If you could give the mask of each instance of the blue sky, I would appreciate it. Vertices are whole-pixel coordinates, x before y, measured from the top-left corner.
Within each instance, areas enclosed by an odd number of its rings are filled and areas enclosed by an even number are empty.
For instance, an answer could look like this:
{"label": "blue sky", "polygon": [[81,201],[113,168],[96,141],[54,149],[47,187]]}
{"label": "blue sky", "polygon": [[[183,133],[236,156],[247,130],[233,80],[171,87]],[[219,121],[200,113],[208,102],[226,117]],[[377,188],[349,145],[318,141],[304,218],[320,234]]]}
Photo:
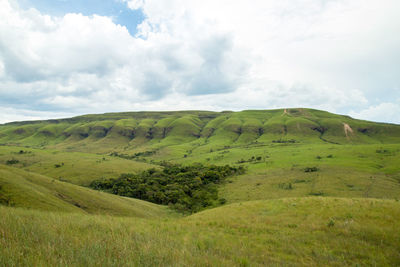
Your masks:
{"label": "blue sky", "polygon": [[287,1],[265,0],[235,0],[105,0],[101,1],[87,0],[0,0],[0,89],[0,123],[11,121],[68,117],[82,114],[126,111],[202,109],[219,111],[227,110],[266,109],[300,107],[321,109],[362,119],[384,122],[400,123],[400,18],[400,0],[295,0]]}
{"label": "blue sky", "polygon": [[115,23],[125,26],[133,36],[137,33],[136,28],[144,19],[144,15],[140,9],[136,10],[133,10],[127,7],[126,3],[116,0],[19,0],[20,7],[25,9],[30,8],[37,8],[41,13],[57,16],[62,16],[68,13],[81,13],[84,15],[89,16],[94,14],[112,17]]}

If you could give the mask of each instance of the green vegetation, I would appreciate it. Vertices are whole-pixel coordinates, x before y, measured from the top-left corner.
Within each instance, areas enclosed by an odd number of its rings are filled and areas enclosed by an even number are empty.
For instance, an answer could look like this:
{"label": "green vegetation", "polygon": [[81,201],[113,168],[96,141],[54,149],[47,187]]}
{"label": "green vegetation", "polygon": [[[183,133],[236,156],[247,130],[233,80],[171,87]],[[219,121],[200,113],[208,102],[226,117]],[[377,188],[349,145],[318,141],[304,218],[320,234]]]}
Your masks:
{"label": "green vegetation", "polygon": [[253,110],[238,112],[208,112],[202,111],[114,113],[98,115],[88,115],[68,119],[30,122],[18,122],[0,125],[0,144],[7,144],[37,147],[43,146],[71,151],[109,153],[116,152],[126,154],[130,152],[134,153],[153,150],[148,148],[160,149],[172,146],[184,147],[189,146],[197,150],[221,149],[226,146],[236,146],[254,143],[263,144],[295,144],[300,143],[353,144],[398,143],[400,139],[400,127],[396,125],[362,121],[317,110],[307,109],[289,109],[285,110]]}
{"label": "green vegetation", "polygon": [[19,160],[13,159],[9,160],[7,160],[6,163],[7,165],[11,165],[19,163]]}
{"label": "green vegetation", "polygon": [[[0,146],[0,164],[4,164],[23,169],[27,171],[41,174],[60,181],[64,181],[79,185],[87,186],[96,178],[109,176],[114,177],[124,173],[135,173],[157,166],[149,164],[100,154],[62,151],[52,149],[26,148],[11,146]],[[8,162],[12,159],[12,165]],[[20,153],[21,150],[26,152]]]}
{"label": "green vegetation", "polygon": [[[244,173],[244,168],[241,166],[237,168],[228,165],[222,166],[205,166],[201,164],[191,165],[185,166],[168,164],[164,164],[163,170],[158,170],[153,168],[138,174],[122,174],[118,179],[107,179],[95,180],[89,185],[94,189],[106,191],[115,194],[144,200],[159,204],[168,205],[180,211],[187,212],[197,212],[207,207],[214,206],[218,196],[218,190],[217,185],[223,183],[226,177]],[[222,200],[218,203],[223,204],[224,200]]]}
{"label": "green vegetation", "polygon": [[197,213],[188,217],[162,220],[88,215],[84,214],[30,211],[0,206],[0,266],[180,266],[275,266],[279,265],[316,266],[398,266],[400,262],[400,231],[400,203],[393,200],[328,198],[311,197],[237,203]]}
{"label": "green vegetation", "polygon": [[233,112],[184,111],[180,112],[135,112],[88,115],[67,119],[30,122],[18,122],[0,125],[0,260],[0,266],[139,266],[254,266],[277,265],[362,266],[367,265],[400,266],[399,244],[400,200],[400,126],[356,120],[349,117],[311,109],[282,109]]}
{"label": "green vegetation", "polygon": [[83,214],[101,214],[140,217],[145,218],[164,217],[172,213],[165,207],[139,200],[130,198],[126,198],[104,193],[57,180],[41,175],[6,166],[0,164],[0,204],[15,207],[20,207],[48,211],[58,211],[71,212]]}

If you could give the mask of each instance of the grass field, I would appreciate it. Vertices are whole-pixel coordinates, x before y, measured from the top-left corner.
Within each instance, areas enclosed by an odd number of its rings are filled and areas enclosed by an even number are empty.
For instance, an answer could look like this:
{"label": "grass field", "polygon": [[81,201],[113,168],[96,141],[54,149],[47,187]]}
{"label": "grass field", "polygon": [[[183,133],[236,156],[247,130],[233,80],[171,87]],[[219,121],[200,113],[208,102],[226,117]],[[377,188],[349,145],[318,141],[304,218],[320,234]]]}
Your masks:
{"label": "grass field", "polygon": [[11,266],[195,266],[263,266],[267,265],[330,266],[370,266],[395,266],[400,264],[400,234],[398,230],[400,226],[400,203],[393,200],[329,198],[310,197],[238,203],[198,213],[185,218],[160,220],[43,212],[0,207],[0,265]]}
{"label": "grass field", "polygon": [[167,207],[156,205],[152,203],[130,198],[125,198],[93,190],[68,183],[55,180],[45,176],[2,165],[0,165],[0,204],[4,204],[8,206],[19,207],[49,211],[58,211],[93,214],[103,214],[123,216],[130,216],[147,218],[158,217],[164,217],[170,214],[174,214]]}
{"label": "grass field", "polygon": [[[68,119],[32,122],[18,122],[0,125],[0,257],[0,266],[263,266],[267,265],[334,266],[400,266],[400,126],[356,120],[349,117],[312,109],[281,109],[234,112],[211,112],[201,111],[116,113],[82,116]],[[189,216],[184,216],[167,207],[135,199],[122,197],[86,188],[92,181],[103,178],[116,178],[125,173],[140,173],[151,168],[162,169],[161,162],[189,165],[195,163],[238,166],[246,168],[246,174],[228,177],[218,188],[218,206]]]}
{"label": "grass field", "polygon": [[7,161],[15,159],[19,161],[11,166],[21,168],[27,171],[38,173],[51,177],[55,179],[81,185],[87,185],[93,180],[108,176],[117,176],[122,173],[135,173],[156,166],[145,163],[123,159],[118,157],[113,157],[106,155],[77,152],[68,152],[51,149],[38,149],[21,147],[7,146],[0,146],[0,164],[7,164]]}

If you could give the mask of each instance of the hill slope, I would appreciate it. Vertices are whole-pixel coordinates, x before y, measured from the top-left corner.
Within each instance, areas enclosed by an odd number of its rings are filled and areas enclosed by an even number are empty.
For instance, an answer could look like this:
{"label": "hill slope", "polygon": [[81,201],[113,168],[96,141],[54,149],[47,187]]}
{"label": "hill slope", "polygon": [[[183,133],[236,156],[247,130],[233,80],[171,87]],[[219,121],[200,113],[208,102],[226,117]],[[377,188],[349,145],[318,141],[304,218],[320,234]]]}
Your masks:
{"label": "hill slope", "polygon": [[124,216],[129,216],[145,218],[165,217],[173,213],[165,207],[139,200],[112,195],[52,179],[48,177],[0,164],[0,204],[4,204],[10,206],[50,211],[57,211],[94,214],[102,214]]}
{"label": "hill slope", "polygon": [[52,149],[39,149],[10,146],[0,146],[0,164],[8,164],[11,166],[21,168],[27,171],[38,173],[51,177],[58,180],[86,186],[93,180],[109,176],[116,177],[123,173],[136,173],[143,170],[158,166],[142,162],[134,161],[112,156],[89,153],[60,151]]}
{"label": "hill slope", "polygon": [[[196,111],[115,113],[83,116],[68,119],[30,122],[18,122],[0,125],[0,235],[0,265],[53,266],[63,265],[80,266],[254,266],[277,265],[326,266],[363,265],[400,266],[399,228],[400,216],[400,126],[356,120],[349,117],[311,109],[282,109],[265,111],[217,112]],[[211,189],[219,196],[215,205],[226,205],[182,218],[166,207],[134,199],[119,197],[79,186],[100,178],[115,178],[124,173],[138,173],[142,170],[165,166],[165,162],[187,165],[198,163],[204,164],[229,165],[246,169],[245,175],[231,176]],[[165,187],[173,194],[179,193],[173,185]],[[139,190],[154,190],[140,182]],[[146,176],[146,184],[157,185],[150,177]],[[125,186],[133,176],[128,174]]]}
{"label": "hill slope", "polygon": [[134,218],[124,218],[71,214],[49,213],[0,207],[0,265],[11,266],[56,266],[60,265],[77,266],[268,266],[282,265],[299,266],[398,266],[400,262],[400,234],[398,230],[400,226],[400,203],[392,200],[323,198],[292,198],[278,200],[258,201],[234,204],[198,213],[185,218],[166,220],[145,220]]}
{"label": "hill slope", "polygon": [[396,125],[370,122],[353,119],[349,117],[316,110],[298,108],[300,109],[261,110],[234,112],[219,112],[196,111],[111,113],[100,115],[86,115],[68,119],[41,121],[8,123],[0,126],[0,143],[39,147],[44,146],[78,151],[103,152],[134,150],[140,151],[140,146],[144,149],[157,149],[173,145],[192,144],[205,149],[229,146],[237,146],[254,143],[289,142],[312,143],[361,144],[374,143],[400,143],[400,126]]}
{"label": "hill slope", "polygon": [[[12,166],[60,180],[86,186],[92,181],[101,178],[117,178],[123,173],[136,173],[142,170],[157,167],[163,161],[187,164],[195,163],[242,166],[248,169],[246,174],[232,179],[220,187],[220,196],[229,203],[241,201],[289,197],[314,196],[397,198],[400,193],[400,126],[356,120],[349,117],[312,109],[281,109],[277,110],[259,110],[236,112],[216,112],[198,111],[113,113],[98,115],[87,115],[68,119],[30,122],[18,122],[0,125],[0,145],[0,164],[7,164],[14,160]],[[314,172],[306,172],[306,168],[315,168]],[[19,147],[14,144],[31,147]]]}

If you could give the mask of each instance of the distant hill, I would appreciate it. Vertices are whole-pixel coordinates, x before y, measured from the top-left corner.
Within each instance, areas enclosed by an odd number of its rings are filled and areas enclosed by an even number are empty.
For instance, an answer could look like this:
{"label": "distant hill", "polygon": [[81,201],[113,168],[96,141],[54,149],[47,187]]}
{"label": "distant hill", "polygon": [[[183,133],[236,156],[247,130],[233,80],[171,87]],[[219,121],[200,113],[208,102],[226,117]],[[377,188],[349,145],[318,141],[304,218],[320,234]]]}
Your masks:
{"label": "distant hill", "polygon": [[173,112],[138,112],[110,113],[98,115],[85,115],[67,119],[39,121],[16,122],[0,125],[0,144],[8,144],[39,147],[44,146],[70,150],[106,152],[135,149],[139,147],[145,147],[160,148],[175,145],[190,143],[206,147],[211,145],[223,147],[259,143],[259,144],[295,142],[300,143],[364,144],[391,143],[400,143],[400,125],[357,120],[350,117],[318,110],[299,108],[291,109],[263,110],[249,110],[238,112],[181,111]]}

